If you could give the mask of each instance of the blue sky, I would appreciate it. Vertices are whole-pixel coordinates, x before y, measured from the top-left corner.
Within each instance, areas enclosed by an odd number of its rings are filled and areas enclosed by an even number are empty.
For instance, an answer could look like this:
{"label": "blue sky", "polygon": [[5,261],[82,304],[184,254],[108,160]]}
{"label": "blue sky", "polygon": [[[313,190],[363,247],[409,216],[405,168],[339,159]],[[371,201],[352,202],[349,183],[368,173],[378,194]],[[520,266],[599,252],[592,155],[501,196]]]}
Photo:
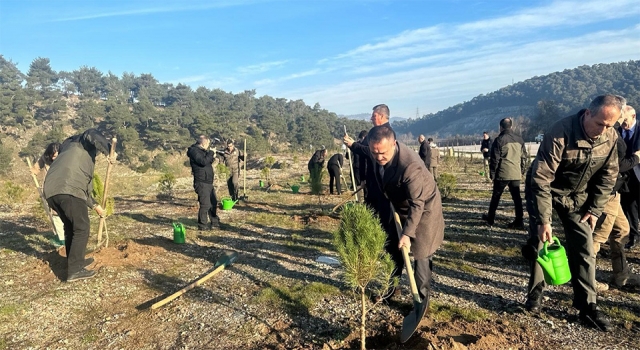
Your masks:
{"label": "blue sky", "polygon": [[606,63],[640,59],[640,0],[583,1],[429,0],[416,1],[332,0],[261,1],[257,0],[126,1],[54,0],[0,0],[0,52],[26,73],[30,62],[37,57],[50,57],[53,70],[72,71],[84,65],[120,75],[124,72],[150,73],[161,82],[185,83],[195,88],[202,86],[236,92],[256,88],[257,94],[303,100],[308,104],[320,103],[322,107],[339,114],[369,113],[373,104],[388,103],[393,117],[408,117],[437,111],[524,79],[586,64]]}

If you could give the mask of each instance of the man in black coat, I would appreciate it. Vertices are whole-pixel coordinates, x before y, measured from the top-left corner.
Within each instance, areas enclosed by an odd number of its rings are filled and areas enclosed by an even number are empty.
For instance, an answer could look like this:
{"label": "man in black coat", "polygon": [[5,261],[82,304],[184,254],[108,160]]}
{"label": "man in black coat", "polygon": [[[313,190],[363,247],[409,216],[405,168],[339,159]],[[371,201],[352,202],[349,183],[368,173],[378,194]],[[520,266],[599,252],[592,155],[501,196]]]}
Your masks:
{"label": "man in black coat", "polygon": [[330,178],[329,184],[330,194],[334,194],[333,188],[335,181],[335,187],[338,195],[342,194],[341,193],[341,171],[343,164],[344,160],[344,156],[340,153],[336,153],[331,157],[327,163],[327,168]]}
{"label": "man in black coat", "polygon": [[[346,154],[346,159],[348,159],[352,162],[354,179],[356,184],[356,187],[360,186],[363,181],[365,177],[366,163],[366,159],[355,153],[350,152]],[[362,143],[368,134],[367,130],[363,130],[359,133],[357,143]],[[352,159],[349,159],[349,154],[351,154]]]}
{"label": "man in black coat", "polygon": [[[84,268],[93,262],[92,258],[84,259],[90,231],[88,208],[92,208],[102,217],[105,213],[104,209],[92,198],[95,158],[99,152],[108,156],[110,151],[110,145],[106,138],[96,129],[90,129],[81,134],[73,136],[65,140],[60,147],[56,161],[51,163],[44,182],[44,194],[50,208],[57,212],[64,225],[65,245],[67,257],[67,282],[90,278],[96,274],[96,270],[89,270]],[[115,160],[115,155],[113,159],[109,159],[110,163]]]}
{"label": "man in black coat", "polygon": [[213,184],[214,178],[214,174],[212,164],[215,156],[214,151],[210,150],[210,139],[204,135],[200,135],[195,144],[189,147],[187,152],[194,177],[194,189],[197,194],[199,203],[198,224],[198,229],[202,231],[215,228],[219,228],[219,218],[217,215],[217,198]]}
{"label": "man in black coat", "polygon": [[490,178],[489,171],[488,167],[490,158],[490,151],[492,143],[492,141],[487,131],[483,131],[483,139],[481,143],[481,150],[483,157],[483,169],[484,173],[487,178]]}
{"label": "man in black coat", "polygon": [[[630,228],[629,240],[625,247],[628,249],[634,246],[639,239],[639,228],[638,224],[640,207],[639,203],[640,199],[640,165],[637,165],[627,172],[628,180],[627,182],[628,190],[621,193],[621,203],[625,216],[629,222]],[[618,130],[622,136],[627,148],[626,157],[640,150],[640,125],[637,121],[635,109],[628,105],[624,112],[627,116],[626,120]]]}
{"label": "man in black coat", "polygon": [[419,140],[420,146],[418,154],[423,161],[427,169],[431,171],[431,147],[429,142],[427,142],[424,135],[419,135],[418,142]]}

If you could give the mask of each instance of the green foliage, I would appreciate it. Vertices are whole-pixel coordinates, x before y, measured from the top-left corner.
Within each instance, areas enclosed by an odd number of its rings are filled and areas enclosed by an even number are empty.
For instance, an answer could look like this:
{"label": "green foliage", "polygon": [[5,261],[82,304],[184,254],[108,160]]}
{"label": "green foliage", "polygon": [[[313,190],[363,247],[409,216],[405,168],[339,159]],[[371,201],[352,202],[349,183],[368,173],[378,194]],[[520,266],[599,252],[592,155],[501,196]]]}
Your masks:
{"label": "green foliage", "polygon": [[158,153],[154,158],[151,163],[151,167],[155,170],[160,171],[166,171],[167,169],[166,156],[164,153]]}
{"label": "green foliage", "polygon": [[312,169],[310,174],[310,178],[309,180],[311,187],[311,193],[314,194],[318,195],[322,193],[323,189],[323,187],[322,180],[325,173],[323,169],[316,164]]}
{"label": "green foliage", "polygon": [[169,172],[164,172],[161,176],[159,180],[159,185],[158,189],[159,191],[158,198],[165,198],[169,199],[173,198],[176,182],[176,178],[174,174]]}
{"label": "green foliage", "polygon": [[275,163],[276,162],[274,157],[272,156],[267,156],[264,161],[264,163],[267,167],[271,168]]}
{"label": "green foliage", "polygon": [[261,290],[255,301],[262,305],[266,305],[278,307],[284,307],[290,313],[294,314],[299,313],[303,313],[311,308],[319,301],[330,296],[339,294],[339,289],[334,286],[329,285],[318,282],[313,282],[305,285],[299,282],[289,286],[283,285],[272,285]]}
{"label": "green foliage", "polygon": [[[92,195],[94,199],[98,202],[101,206],[103,202],[104,192],[104,185],[102,181],[100,176],[96,173],[94,173],[93,178],[93,188]],[[106,203],[106,207],[102,209],[106,209],[106,215],[109,216],[113,214],[115,206],[115,201],[113,197],[108,197]]]}
{"label": "green foliage", "polygon": [[143,163],[143,164],[135,168],[135,171],[139,173],[145,173],[151,168],[151,164],[149,163]]}
{"label": "green foliage", "polygon": [[[599,95],[607,93],[620,95],[626,97],[629,105],[636,106],[640,105],[640,60],[624,62],[605,64],[586,65],[542,76],[537,76],[500,89],[490,93],[477,96],[469,101],[452,106],[439,112],[422,116],[422,118],[394,123],[393,128],[399,134],[420,130],[426,133],[435,131],[471,115],[498,108],[506,108],[516,106],[531,106],[532,115],[524,115],[534,119],[542,115],[547,122],[539,123],[530,129],[533,132],[549,127],[555,121],[588,106],[592,99]],[[545,104],[550,101],[554,101],[555,110],[545,108],[551,106],[537,106],[541,100]]]}
{"label": "green foliage", "polygon": [[21,203],[23,202],[26,194],[24,188],[19,184],[14,183],[10,181],[4,182],[3,191],[3,203],[10,205]]}
{"label": "green foliage", "polygon": [[227,179],[230,175],[230,171],[228,167],[224,164],[222,163],[218,163],[216,166],[216,173],[220,179]]}
{"label": "green foliage", "polygon": [[37,132],[32,138],[27,145],[19,153],[19,157],[28,157],[32,159],[36,159],[40,157],[44,151],[47,145],[53,142],[61,143],[66,137],[64,133],[61,128],[52,128],[48,133],[44,134]]}
{"label": "green foliage", "polygon": [[451,194],[457,187],[457,181],[456,177],[452,174],[446,173],[441,173],[438,178],[437,185],[440,192],[442,198],[448,198]]}
{"label": "green foliage", "polygon": [[12,157],[12,151],[9,147],[5,146],[0,140],[0,164],[2,164],[0,167],[0,175],[4,176],[8,174],[11,169]]}
{"label": "green foliage", "polygon": [[366,320],[366,314],[371,308],[367,307],[368,301],[365,294],[369,290],[379,295],[398,282],[392,279],[394,264],[390,256],[384,249],[387,236],[378,219],[366,205],[357,203],[345,207],[341,214],[341,220],[339,228],[334,234],[334,245],[344,269],[344,281],[358,293],[361,310],[361,344],[363,349],[365,348]]}
{"label": "green foliage", "polygon": [[266,181],[270,181],[270,168],[265,166],[261,171],[261,178],[265,179]]}

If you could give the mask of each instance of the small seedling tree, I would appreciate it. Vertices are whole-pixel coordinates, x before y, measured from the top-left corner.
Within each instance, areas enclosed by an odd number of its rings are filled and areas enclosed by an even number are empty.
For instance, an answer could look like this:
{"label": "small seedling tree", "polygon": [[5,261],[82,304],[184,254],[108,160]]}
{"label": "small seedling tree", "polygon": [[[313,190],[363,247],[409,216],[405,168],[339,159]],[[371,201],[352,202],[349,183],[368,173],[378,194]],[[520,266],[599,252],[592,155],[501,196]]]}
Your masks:
{"label": "small seedling tree", "polygon": [[271,184],[271,169],[275,163],[276,162],[274,157],[273,156],[269,156],[265,158],[264,162],[265,166],[262,170],[262,175],[270,186]]}
{"label": "small seedling tree", "polygon": [[456,177],[452,174],[446,173],[441,173],[438,178],[437,185],[440,192],[442,198],[446,198],[450,197],[452,193],[457,187],[457,181]]}
{"label": "small seedling tree", "polygon": [[378,219],[365,204],[354,204],[345,207],[341,214],[341,220],[339,228],[334,234],[334,244],[344,269],[344,281],[355,290],[360,299],[361,317],[360,331],[361,341],[361,349],[365,349],[366,335],[366,314],[378,304],[372,304],[367,297],[367,291],[380,295],[393,285],[397,284],[397,279],[392,278],[394,266],[390,256],[385,250],[386,234],[382,228]]}
{"label": "small seedling tree", "polygon": [[322,180],[324,173],[322,168],[316,164],[311,170],[310,174],[310,178],[309,180],[311,188],[311,193],[317,195],[321,194],[322,192]]}
{"label": "small seedling tree", "polygon": [[[93,189],[92,193],[93,197],[98,203],[98,204],[102,205],[103,201],[104,191],[104,184],[102,181],[100,176],[96,173],[94,173],[93,178]],[[114,197],[108,197],[106,203],[106,208],[102,208],[106,211],[106,216],[109,216],[113,214],[115,205]]]}

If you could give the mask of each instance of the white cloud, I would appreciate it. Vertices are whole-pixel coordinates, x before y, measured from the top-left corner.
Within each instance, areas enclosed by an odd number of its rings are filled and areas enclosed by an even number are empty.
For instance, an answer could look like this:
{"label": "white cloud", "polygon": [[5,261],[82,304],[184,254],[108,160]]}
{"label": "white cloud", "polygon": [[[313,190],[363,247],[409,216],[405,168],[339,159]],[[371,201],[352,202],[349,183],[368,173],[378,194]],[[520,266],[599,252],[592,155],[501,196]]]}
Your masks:
{"label": "white cloud", "polygon": [[267,71],[284,66],[289,60],[281,60],[279,61],[266,62],[253,65],[246,66],[237,68],[237,71],[242,74],[255,74],[267,72]]}

